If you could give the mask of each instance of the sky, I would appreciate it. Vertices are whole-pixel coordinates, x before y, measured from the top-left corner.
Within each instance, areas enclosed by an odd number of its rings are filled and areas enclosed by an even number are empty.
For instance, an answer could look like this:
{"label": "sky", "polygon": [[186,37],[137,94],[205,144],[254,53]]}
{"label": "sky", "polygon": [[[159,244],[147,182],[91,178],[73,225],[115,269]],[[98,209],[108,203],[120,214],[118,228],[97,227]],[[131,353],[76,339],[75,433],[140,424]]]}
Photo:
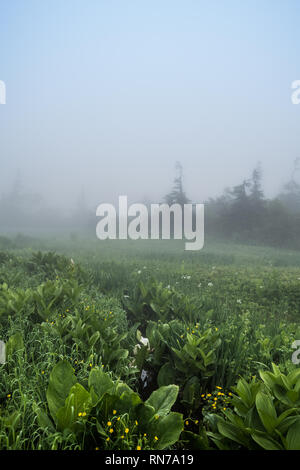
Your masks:
{"label": "sky", "polygon": [[18,173],[25,189],[39,194],[53,205],[67,208],[77,203],[79,195],[84,193],[87,203],[93,207],[103,202],[115,202],[119,195],[127,195],[129,200],[141,202],[145,199],[159,201],[171,189],[175,173],[175,162],[180,160],[184,171],[184,185],[190,199],[198,203],[221,194],[225,188],[239,184],[250,175],[257,162],[261,162],[266,197],[274,197],[290,177],[294,160],[300,156],[300,107],[291,103],[291,82],[300,79],[300,2],[296,0],[33,0],[0,0],[0,79],[6,84],[6,105],[0,105],[0,195],[10,190]]}

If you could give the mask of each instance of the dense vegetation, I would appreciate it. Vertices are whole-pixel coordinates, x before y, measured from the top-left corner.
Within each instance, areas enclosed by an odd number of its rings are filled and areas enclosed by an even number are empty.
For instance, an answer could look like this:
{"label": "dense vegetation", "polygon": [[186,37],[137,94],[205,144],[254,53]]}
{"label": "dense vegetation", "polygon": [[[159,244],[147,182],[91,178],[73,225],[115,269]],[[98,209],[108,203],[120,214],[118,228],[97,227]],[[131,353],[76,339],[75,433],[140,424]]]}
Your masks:
{"label": "dense vegetation", "polygon": [[180,242],[93,242],[70,240],[64,243],[34,240],[20,236],[12,240],[0,238],[0,338],[6,342],[7,360],[0,368],[0,449],[300,449],[300,368],[292,362],[293,342],[300,337],[299,319],[300,299],[300,255],[295,252],[280,252],[271,249],[217,244],[196,253],[185,253]]}

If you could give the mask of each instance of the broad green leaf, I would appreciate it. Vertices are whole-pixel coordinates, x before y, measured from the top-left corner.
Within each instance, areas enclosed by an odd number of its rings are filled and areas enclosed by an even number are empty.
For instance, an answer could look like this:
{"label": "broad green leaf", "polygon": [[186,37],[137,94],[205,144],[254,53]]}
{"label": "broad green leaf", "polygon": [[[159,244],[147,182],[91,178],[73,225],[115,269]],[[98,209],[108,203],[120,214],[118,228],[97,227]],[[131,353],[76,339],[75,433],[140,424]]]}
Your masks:
{"label": "broad green leaf", "polygon": [[287,450],[300,450],[300,420],[297,420],[289,429],[286,438],[287,446]]}
{"label": "broad green leaf", "polygon": [[256,407],[261,420],[265,428],[268,433],[272,433],[277,423],[277,414],[272,399],[263,392],[258,392],[256,399]]}
{"label": "broad green leaf", "polygon": [[220,419],[217,424],[218,431],[219,431],[221,435],[229,439],[234,441],[243,446],[246,448],[248,447],[248,439],[240,429],[239,427],[233,424]]}
{"label": "broad green leaf", "polygon": [[94,391],[98,397],[98,399],[101,399],[105,393],[111,392],[114,388],[114,383],[108,374],[104,372],[101,368],[95,368],[90,371],[89,377],[88,384],[91,389],[92,387]]}
{"label": "broad green leaf", "polygon": [[175,383],[175,374],[170,363],[166,362],[160,369],[157,378],[157,382],[159,386],[159,387],[164,386],[170,385]]}
{"label": "broad green leaf", "polygon": [[130,392],[128,391],[123,392],[119,398],[119,399],[116,404],[116,408],[118,413],[122,414],[127,413],[132,413],[134,410],[142,401],[138,394],[130,390]]}
{"label": "broad green leaf", "polygon": [[160,450],[167,448],[177,442],[184,427],[183,419],[182,414],[172,412],[166,416],[161,416],[151,427],[151,431],[155,433],[155,435],[158,439],[155,447]]}
{"label": "broad green leaf", "polygon": [[266,450],[283,450],[282,446],[269,436],[266,434],[261,433],[257,432],[253,432],[252,435],[253,440],[261,447]]}
{"label": "broad green leaf", "polygon": [[159,388],[159,389],[154,391],[146,402],[146,403],[154,407],[155,411],[159,416],[163,416],[167,415],[170,411],[177,398],[179,387],[176,385],[170,385],[164,386]]}
{"label": "broad green leaf", "polygon": [[137,420],[140,424],[142,430],[147,431],[147,428],[148,424],[154,416],[155,415],[155,411],[154,407],[148,404],[146,404],[142,402],[142,403],[138,404],[135,410],[135,415]]}
{"label": "broad green leaf", "polygon": [[61,361],[55,365],[50,375],[49,383],[46,395],[49,409],[52,417],[56,422],[56,415],[58,410],[63,407],[66,399],[69,393],[72,386],[76,383],[76,379],[72,367],[67,361]]}
{"label": "broad green leaf", "polygon": [[57,411],[57,426],[58,430],[62,431],[68,429],[75,431],[77,422],[84,421],[90,410],[91,406],[91,397],[88,391],[87,391],[77,382],[71,389],[69,394],[65,401],[65,405]]}

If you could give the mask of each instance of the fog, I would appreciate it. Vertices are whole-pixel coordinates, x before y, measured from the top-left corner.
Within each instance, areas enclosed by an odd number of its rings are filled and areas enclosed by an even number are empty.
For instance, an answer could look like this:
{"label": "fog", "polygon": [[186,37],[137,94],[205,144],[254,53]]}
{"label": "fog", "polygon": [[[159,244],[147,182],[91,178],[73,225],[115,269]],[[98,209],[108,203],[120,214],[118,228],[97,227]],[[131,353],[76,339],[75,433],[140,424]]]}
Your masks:
{"label": "fog", "polygon": [[[61,211],[65,214],[84,206],[94,212],[97,205],[103,202],[116,203],[118,195],[127,195],[130,201],[160,201],[173,185],[176,160],[182,163],[184,188],[190,200],[200,203],[219,196],[226,187],[234,187],[250,176],[257,163],[261,164],[263,190],[266,198],[274,198],[291,178],[294,160],[300,156],[300,106],[291,104],[292,82],[300,78],[299,62],[300,50],[299,16],[300,6],[298,0],[226,0],[195,1],[159,0],[146,1],[124,0],[107,1],[97,0],[0,0],[0,80],[6,84],[6,105],[0,105],[0,194],[4,199],[10,194],[21,193],[24,204],[47,215]],[[0,220],[1,232],[7,229]]]}

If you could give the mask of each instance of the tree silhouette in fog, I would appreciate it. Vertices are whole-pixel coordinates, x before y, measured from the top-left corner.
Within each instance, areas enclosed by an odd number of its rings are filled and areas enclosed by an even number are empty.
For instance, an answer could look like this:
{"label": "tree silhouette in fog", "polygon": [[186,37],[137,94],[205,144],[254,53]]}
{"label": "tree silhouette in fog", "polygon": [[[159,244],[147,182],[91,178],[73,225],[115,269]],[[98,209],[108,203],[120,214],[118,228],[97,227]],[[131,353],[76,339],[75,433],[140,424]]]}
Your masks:
{"label": "tree silhouette in fog", "polygon": [[174,183],[173,188],[170,193],[169,193],[164,197],[164,201],[169,205],[176,204],[178,204],[182,206],[190,202],[183,188],[183,168],[180,162],[177,161],[175,167],[177,174],[174,180]]}

